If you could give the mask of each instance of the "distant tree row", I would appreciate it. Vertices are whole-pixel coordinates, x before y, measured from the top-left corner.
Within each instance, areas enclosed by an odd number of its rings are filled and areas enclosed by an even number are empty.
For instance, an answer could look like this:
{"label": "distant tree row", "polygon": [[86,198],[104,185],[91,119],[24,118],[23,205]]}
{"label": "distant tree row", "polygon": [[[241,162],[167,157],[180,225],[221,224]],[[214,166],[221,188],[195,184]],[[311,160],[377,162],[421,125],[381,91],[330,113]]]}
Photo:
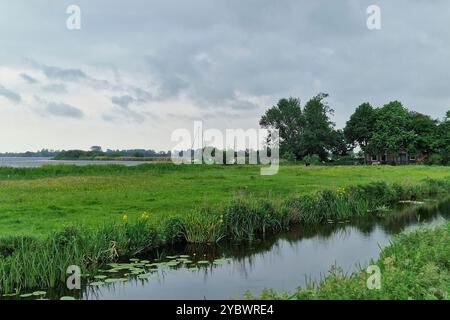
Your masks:
{"label": "distant tree row", "polygon": [[279,130],[280,142],[280,154],[285,158],[291,160],[302,160],[317,157],[322,161],[328,161],[332,155],[347,155],[356,148],[360,148],[364,153],[387,153],[395,154],[401,151],[405,151],[411,154],[420,154],[430,162],[446,164],[450,161],[450,110],[441,121],[433,119],[429,116],[406,109],[399,101],[393,101],[379,108],[375,108],[368,103],[364,103],[358,106],[343,130],[337,129],[331,119],[334,110],[324,101],[329,95],[321,93],[311,99],[302,107],[298,98],[280,99],[276,105],[269,108],[261,118],[260,124],[263,128]]}

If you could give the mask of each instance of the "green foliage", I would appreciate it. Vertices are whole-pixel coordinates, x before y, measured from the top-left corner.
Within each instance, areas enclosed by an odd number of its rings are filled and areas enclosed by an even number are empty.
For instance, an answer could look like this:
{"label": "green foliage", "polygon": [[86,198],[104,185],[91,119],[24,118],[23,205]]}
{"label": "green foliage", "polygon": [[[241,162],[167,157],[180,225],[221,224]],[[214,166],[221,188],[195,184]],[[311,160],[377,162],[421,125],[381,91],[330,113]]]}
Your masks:
{"label": "green foliage", "polygon": [[307,102],[304,108],[303,113],[305,121],[305,125],[301,136],[300,143],[301,150],[302,155],[310,155],[317,154],[322,161],[326,160],[329,152],[332,150],[335,145],[337,135],[334,130],[334,123],[330,120],[330,116],[334,113],[324,100],[328,97],[328,94],[321,93]]}
{"label": "green foliage", "polygon": [[299,99],[292,98],[280,100],[277,105],[267,110],[260,120],[260,125],[265,128],[272,129],[278,129],[280,137],[280,151],[282,155],[290,155],[294,154],[297,160],[301,159],[305,156],[315,154],[319,155],[322,160],[326,160],[329,152],[346,152],[346,146],[343,140],[343,136],[342,132],[334,130],[334,123],[330,121],[330,117],[334,111],[324,101],[329,95],[321,93],[307,102],[303,110],[302,110]]}
{"label": "green foliage", "polygon": [[308,155],[303,158],[303,162],[308,166],[311,165],[319,165],[321,162],[320,156],[315,154],[311,155]]}
{"label": "green foliage", "polygon": [[294,153],[298,159],[300,156],[300,136],[303,129],[304,123],[300,101],[299,99],[293,98],[292,97],[287,99],[282,99],[278,101],[277,105],[272,107],[266,111],[264,115],[261,117],[260,124],[263,128],[272,129],[279,129],[280,145],[280,150],[281,154]]}
{"label": "green foliage", "polygon": [[411,127],[411,119],[408,110],[398,101],[394,101],[387,104],[378,110],[377,111],[377,119],[374,132],[369,145],[371,151],[379,153],[386,151],[397,156],[398,152],[406,150],[411,152],[415,151],[414,145],[415,139],[415,134]]}
{"label": "green foliage", "polygon": [[183,221],[183,232],[185,240],[189,243],[200,243],[207,244],[219,242],[224,236],[223,225],[223,221],[222,217],[210,212],[207,210],[203,210],[199,211],[194,211],[184,216]]}
{"label": "green foliage", "polygon": [[347,142],[354,146],[359,145],[361,149],[365,151],[368,144],[371,139],[375,129],[376,117],[376,110],[368,103],[364,103],[357,107],[355,111],[347,122],[344,130],[344,134]]}

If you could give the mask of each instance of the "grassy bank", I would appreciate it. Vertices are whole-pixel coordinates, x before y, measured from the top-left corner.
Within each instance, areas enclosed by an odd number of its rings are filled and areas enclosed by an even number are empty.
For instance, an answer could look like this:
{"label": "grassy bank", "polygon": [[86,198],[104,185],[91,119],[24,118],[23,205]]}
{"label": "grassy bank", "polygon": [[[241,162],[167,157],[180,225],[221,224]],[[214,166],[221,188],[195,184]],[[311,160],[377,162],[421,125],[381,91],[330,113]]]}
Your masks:
{"label": "grassy bank", "polygon": [[426,178],[439,179],[450,175],[449,167],[405,166],[392,167],[384,166],[309,167],[293,165],[281,166],[278,174],[274,176],[260,176],[259,166],[218,166],[194,165],[176,166],[172,164],[148,164],[134,167],[128,167],[117,165],[95,166],[47,166],[40,168],[0,168],[0,236],[28,235],[42,237],[71,225],[101,226],[112,221],[119,221],[124,213],[128,213],[130,217],[136,217],[145,211],[149,213],[149,220],[153,223],[158,224],[168,217],[186,215],[197,208],[223,209],[224,204],[239,196],[271,202],[280,202],[292,197],[307,195],[326,189],[334,190],[357,184],[366,184],[379,181],[409,185],[417,183]]}
{"label": "grassy bank", "polygon": [[386,215],[385,208],[401,200],[413,200],[450,191],[450,179],[428,180],[413,184],[389,184],[382,182],[351,186],[291,197],[277,201],[263,200],[241,195],[217,208],[206,208],[193,210],[186,214],[173,215],[156,222],[150,219],[149,213],[141,213],[138,217],[123,213],[121,220],[98,227],[68,227],[40,239],[16,236],[0,239],[0,292],[9,292],[16,289],[53,287],[65,279],[67,265],[79,265],[86,274],[105,263],[114,261],[120,258],[129,257],[175,242],[208,243],[222,240],[239,241],[249,241],[262,237],[266,234],[284,230],[293,225],[317,224],[327,222],[345,221],[357,216]]}
{"label": "grassy bank", "polygon": [[[396,238],[391,245],[383,249],[379,259],[372,263],[379,267],[381,272],[381,288],[369,290],[367,286],[367,282],[369,275],[365,270],[349,275],[345,275],[337,268],[333,268],[325,279],[318,284],[310,286],[304,289],[300,289],[293,293],[282,293],[267,289],[257,298],[266,299],[342,299],[346,300],[365,299],[402,300],[415,299],[419,300],[428,299],[450,299],[450,251],[449,247],[450,239],[450,222],[434,228],[425,228],[404,234]],[[246,297],[254,300],[255,296],[247,295]]]}

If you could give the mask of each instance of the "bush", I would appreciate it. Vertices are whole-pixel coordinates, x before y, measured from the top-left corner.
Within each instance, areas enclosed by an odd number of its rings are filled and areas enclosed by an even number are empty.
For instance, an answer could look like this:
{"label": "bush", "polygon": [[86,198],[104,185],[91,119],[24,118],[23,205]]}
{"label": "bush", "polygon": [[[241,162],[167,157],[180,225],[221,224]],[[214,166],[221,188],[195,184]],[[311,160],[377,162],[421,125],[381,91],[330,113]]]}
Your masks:
{"label": "bush", "polygon": [[433,154],[429,156],[426,161],[426,164],[433,165],[442,165],[444,161],[443,162],[443,157],[439,154]]}

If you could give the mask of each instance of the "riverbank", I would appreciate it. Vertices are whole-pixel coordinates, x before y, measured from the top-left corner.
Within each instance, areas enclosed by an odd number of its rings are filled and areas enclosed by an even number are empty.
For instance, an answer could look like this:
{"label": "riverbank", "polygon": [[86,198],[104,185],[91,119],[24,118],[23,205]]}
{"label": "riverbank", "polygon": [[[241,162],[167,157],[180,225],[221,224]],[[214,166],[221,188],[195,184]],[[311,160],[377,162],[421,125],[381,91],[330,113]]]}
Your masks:
{"label": "riverbank", "polygon": [[428,179],[416,184],[388,184],[380,182],[321,191],[308,195],[293,197],[280,202],[271,202],[240,196],[220,209],[203,208],[184,215],[169,217],[157,223],[150,221],[148,212],[132,218],[127,214],[122,215],[121,220],[98,227],[86,226],[68,226],[62,231],[54,232],[42,240],[31,237],[13,237],[5,238],[0,241],[0,292],[7,292],[29,288],[50,288],[64,282],[67,267],[74,264],[79,266],[84,273],[89,273],[107,263],[155,250],[169,244],[183,242],[204,244],[226,240],[231,242],[250,241],[263,238],[267,234],[279,232],[295,225],[312,225],[324,223],[344,223],[355,217],[374,216],[382,217],[388,214],[387,208],[401,200],[415,200],[443,193],[447,194],[450,190],[450,179],[433,180]]}
{"label": "riverbank", "polygon": [[450,221],[436,227],[430,227],[404,233],[396,238],[392,244],[382,250],[379,258],[371,264],[380,269],[380,287],[369,289],[367,283],[371,275],[364,270],[346,276],[339,268],[332,268],[328,275],[320,283],[311,285],[306,288],[289,293],[278,292],[267,288],[258,298],[248,293],[246,297],[250,299],[291,300],[323,299],[330,300],[359,300],[364,299],[399,300],[450,299],[450,251],[448,246],[450,242]]}

